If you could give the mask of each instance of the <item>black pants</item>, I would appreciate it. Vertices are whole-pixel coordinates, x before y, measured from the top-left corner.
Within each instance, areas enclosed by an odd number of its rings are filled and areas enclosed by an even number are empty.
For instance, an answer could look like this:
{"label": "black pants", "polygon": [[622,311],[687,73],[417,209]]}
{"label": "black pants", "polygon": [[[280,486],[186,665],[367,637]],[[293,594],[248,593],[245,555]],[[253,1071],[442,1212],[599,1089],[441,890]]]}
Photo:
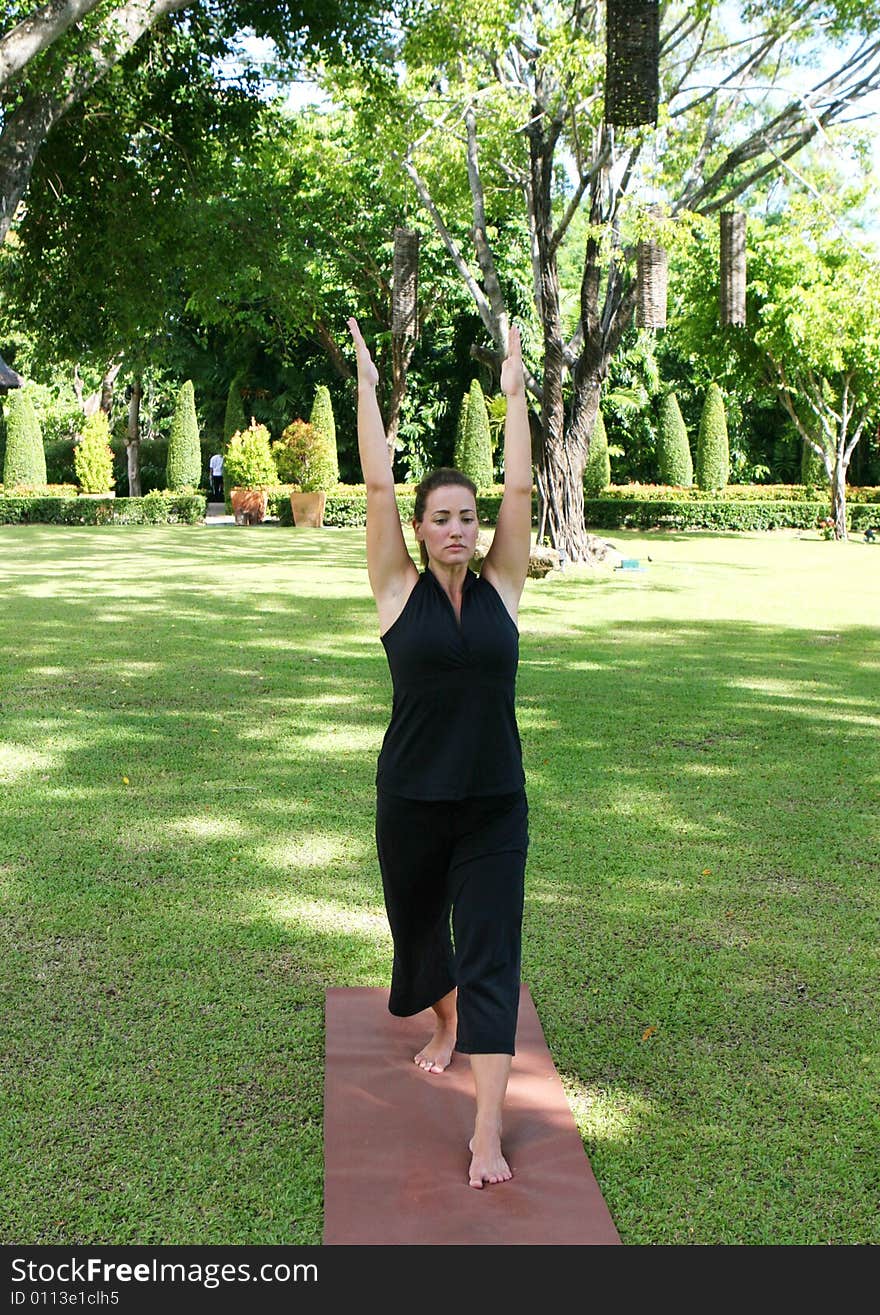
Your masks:
{"label": "black pants", "polygon": [[223,496],[223,479],[222,475],[212,475],[211,477],[212,483],[212,494],[215,499],[222,500]]}
{"label": "black pants", "polygon": [[418,801],[378,791],[376,835],[386,908],[394,944],[394,959],[388,1010],[397,1016],[411,1016],[427,1008],[457,987],[458,1029],[456,1049],[463,1053],[513,1053],[519,1001],[524,878],[528,841],[528,807],[525,792],[459,801]]}

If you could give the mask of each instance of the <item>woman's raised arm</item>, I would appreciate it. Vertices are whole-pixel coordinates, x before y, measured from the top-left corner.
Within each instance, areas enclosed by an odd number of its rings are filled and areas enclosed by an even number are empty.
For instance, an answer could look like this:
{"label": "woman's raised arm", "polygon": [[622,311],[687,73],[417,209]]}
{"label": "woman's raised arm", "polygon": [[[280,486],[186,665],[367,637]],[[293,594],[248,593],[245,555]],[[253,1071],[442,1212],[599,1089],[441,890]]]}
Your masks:
{"label": "woman's raised arm", "polygon": [[509,334],[508,355],[502,366],[501,387],[507,398],[504,438],[504,491],[492,543],[483,562],[481,573],[498,591],[512,616],[516,619],[518,606],[527,575],[531,543],[532,485],[531,445],[519,329],[512,325]]}
{"label": "woman's raised arm", "polygon": [[356,320],[351,318],[348,323],[357,356],[358,396],[357,429],[360,460],[367,496],[367,520],[366,541],[368,573],[371,587],[379,612],[380,624],[383,630],[391,623],[388,618],[399,611],[399,601],[418,576],[418,571],[406,547],[395,497],[394,482],[389,452],[376,394],[378,374]]}

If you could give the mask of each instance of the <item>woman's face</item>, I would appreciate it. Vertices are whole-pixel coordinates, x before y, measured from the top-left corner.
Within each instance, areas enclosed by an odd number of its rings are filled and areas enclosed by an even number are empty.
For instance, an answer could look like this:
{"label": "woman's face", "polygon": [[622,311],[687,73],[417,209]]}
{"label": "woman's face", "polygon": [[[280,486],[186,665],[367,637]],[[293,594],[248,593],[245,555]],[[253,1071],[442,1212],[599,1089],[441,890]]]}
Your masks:
{"label": "woman's face", "polygon": [[446,566],[469,562],[475,550],[478,531],[478,524],[474,495],[466,488],[456,484],[433,489],[427,496],[423,521],[413,521],[416,539],[425,544],[430,561]]}

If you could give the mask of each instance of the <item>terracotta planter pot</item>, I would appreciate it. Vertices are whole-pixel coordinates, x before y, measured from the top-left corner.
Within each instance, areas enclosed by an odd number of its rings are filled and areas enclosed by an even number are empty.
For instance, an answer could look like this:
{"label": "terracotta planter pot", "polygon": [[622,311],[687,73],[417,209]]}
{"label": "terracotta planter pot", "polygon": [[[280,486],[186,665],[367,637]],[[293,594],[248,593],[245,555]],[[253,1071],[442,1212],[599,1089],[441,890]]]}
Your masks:
{"label": "terracotta planter pot", "polygon": [[319,528],[323,526],[323,521],[326,502],[326,492],[302,492],[290,494],[290,500],[294,526]]}
{"label": "terracotta planter pot", "polygon": [[230,499],[236,524],[256,524],[264,522],[268,504],[268,496],[265,490],[240,487],[233,487],[230,491]]}

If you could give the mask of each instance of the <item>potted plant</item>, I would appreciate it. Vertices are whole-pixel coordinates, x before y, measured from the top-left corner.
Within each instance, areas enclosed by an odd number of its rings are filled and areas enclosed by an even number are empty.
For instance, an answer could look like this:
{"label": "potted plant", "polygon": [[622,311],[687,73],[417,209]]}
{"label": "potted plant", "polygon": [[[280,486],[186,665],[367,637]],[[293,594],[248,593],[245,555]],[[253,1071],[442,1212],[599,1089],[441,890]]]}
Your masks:
{"label": "potted plant", "polygon": [[224,458],[224,470],[230,486],[230,499],[236,524],[249,524],[260,523],[265,519],[268,502],[268,489],[277,483],[277,474],[271,451],[269,430],[263,425],[256,423],[253,419],[247,429],[235,432],[230,438]]}
{"label": "potted plant", "polygon": [[280,439],[271,445],[280,482],[295,486],[290,495],[291,509],[295,526],[322,527],[327,491],[338,483],[338,467],[334,448],[327,434],[315,424],[296,418],[283,432]]}
{"label": "potted plant", "polygon": [[74,465],[80,488],[80,496],[99,498],[114,497],[113,454],[109,444],[109,422],[105,412],[98,410],[86,421],[79,440],[74,449]]}

